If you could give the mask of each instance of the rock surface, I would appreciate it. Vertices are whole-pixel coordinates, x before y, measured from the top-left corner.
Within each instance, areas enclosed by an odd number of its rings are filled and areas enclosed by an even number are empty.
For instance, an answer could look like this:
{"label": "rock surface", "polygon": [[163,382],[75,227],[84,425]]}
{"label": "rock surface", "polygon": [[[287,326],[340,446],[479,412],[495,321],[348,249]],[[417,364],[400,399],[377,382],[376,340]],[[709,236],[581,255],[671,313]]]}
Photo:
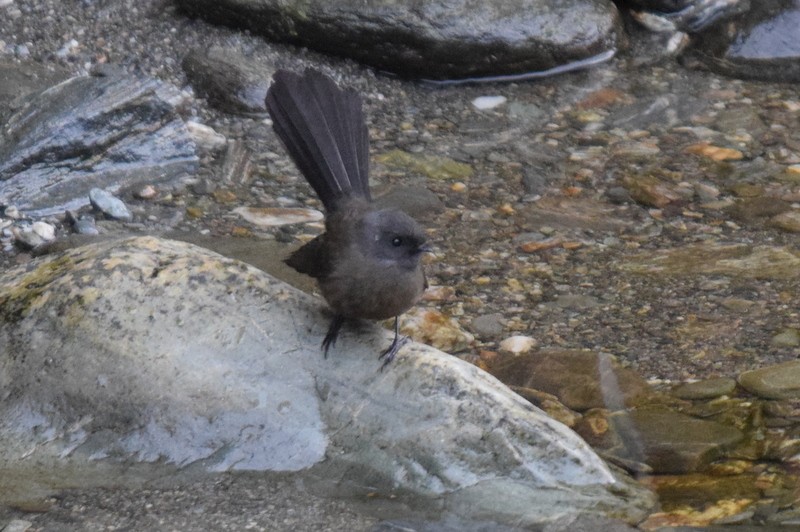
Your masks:
{"label": "rock surface", "polygon": [[75,77],[29,96],[6,121],[0,132],[0,199],[31,215],[46,215],[79,208],[89,203],[88,193],[91,188],[98,187],[115,191],[142,183],[164,182],[196,171],[199,163],[194,144],[176,110],[181,98],[176,88],[152,78],[128,75],[109,68],[107,75]]}
{"label": "rock surface", "polygon": [[[327,360],[320,355],[318,344],[327,322],[312,299],[247,265],[183,243],[142,237],[75,248],[61,255],[44,257],[6,273],[0,286],[0,343],[10,347],[0,362],[0,447],[4,460],[25,456],[167,462],[182,466],[196,464],[207,470],[310,470],[348,492],[442,497],[448,508],[484,520],[531,525],[579,512],[611,512],[630,520],[640,519],[650,500],[636,488],[618,479],[583,441],[474,366],[419,344],[405,350],[387,371],[379,372],[376,355],[387,340],[386,332],[346,332]],[[501,494],[505,503],[499,508],[492,502]]]}
{"label": "rock surface", "polygon": [[691,54],[691,58],[698,60],[712,70],[735,77],[786,82],[800,82],[800,41],[797,37],[797,29],[800,24],[800,3],[793,0],[779,0],[770,2],[750,2],[750,11],[730,22],[716,25],[695,37]]}
{"label": "rock surface", "polygon": [[177,3],[187,12],[211,21],[253,31],[269,38],[355,59],[382,70],[388,70],[404,76],[441,79],[511,74],[546,70],[616,49],[622,31],[617,11],[613,4],[604,0],[572,0],[553,3],[539,0],[485,1],[461,0],[444,3],[397,0],[377,2],[314,0],[300,4],[272,0],[216,1],[181,0]]}

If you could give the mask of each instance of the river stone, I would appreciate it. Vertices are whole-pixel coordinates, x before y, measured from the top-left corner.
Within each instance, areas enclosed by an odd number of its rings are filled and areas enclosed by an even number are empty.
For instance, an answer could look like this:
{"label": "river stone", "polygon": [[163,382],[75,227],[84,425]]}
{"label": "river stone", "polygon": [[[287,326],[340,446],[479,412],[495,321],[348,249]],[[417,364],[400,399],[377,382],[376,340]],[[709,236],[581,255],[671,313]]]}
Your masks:
{"label": "river stone", "polygon": [[755,246],[737,243],[706,242],[699,244],[690,244],[675,248],[650,251],[632,256],[628,261],[620,265],[621,269],[638,274],[677,276],[722,275],[745,279],[795,279],[800,265],[800,254],[790,246],[773,246],[761,245]]}
{"label": "river stone", "polygon": [[608,513],[631,522],[641,519],[652,500],[649,494],[613,473],[582,440],[477,367],[429,347],[410,343],[383,372],[376,355],[388,344],[390,333],[374,325],[347,328],[326,360],[318,348],[329,323],[319,301],[246,264],[185,243],[147,237],[102,242],[35,259],[6,273],[0,282],[0,345],[7,346],[0,359],[0,460],[66,459],[156,462],[216,471],[237,470],[299,471],[362,497],[378,492],[384,498],[406,495],[435,498],[437,503],[480,519],[527,526],[578,513]]}
{"label": "river stone", "polygon": [[48,215],[76,209],[89,204],[88,191],[97,186],[114,192],[143,183],[158,183],[195,173],[199,164],[194,143],[176,109],[182,98],[177,89],[153,78],[129,75],[114,69],[107,69],[107,75],[75,77],[27,97],[19,110],[11,115],[0,130],[0,197],[31,215]]}
{"label": "river stone", "polygon": [[754,394],[767,399],[787,399],[800,398],[800,360],[793,360],[784,363],[741,373],[738,378],[739,385]]}
{"label": "river stone", "polygon": [[609,417],[610,428],[615,434],[614,440],[622,441],[622,445],[607,452],[624,460],[646,463],[656,473],[686,473],[700,471],[717,459],[743,439],[743,433],[737,428],[713,421],[700,419],[662,408],[642,408],[637,410],[614,412]]}
{"label": "river stone", "polygon": [[726,377],[720,377],[688,383],[684,383],[671,390],[671,394],[678,398],[688,400],[693,400],[712,399],[733,393],[736,387],[736,380]]}
{"label": "river stone", "polygon": [[565,0],[558,2],[542,0],[457,0],[446,2],[420,2],[412,0],[310,0],[298,3],[279,0],[178,0],[178,4],[188,13],[214,22],[252,31],[273,40],[295,44],[327,53],[352,58],[377,68],[416,78],[461,78],[541,71],[608,52],[618,48],[623,33],[618,12],[610,0]]}
{"label": "river stone", "polygon": [[537,352],[511,357],[505,357],[490,367],[491,373],[509,385],[535,389],[555,395],[567,407],[581,412],[594,408],[620,409],[637,403],[654,394],[647,382],[632,370],[621,367],[610,355],[574,350],[542,350]]}
{"label": "river stone", "polygon": [[693,45],[688,57],[719,73],[749,79],[794,83],[800,82],[800,41],[797,37],[797,29],[800,25],[800,2],[793,0],[766,2],[748,2],[749,11],[729,22],[712,26],[694,37]]}

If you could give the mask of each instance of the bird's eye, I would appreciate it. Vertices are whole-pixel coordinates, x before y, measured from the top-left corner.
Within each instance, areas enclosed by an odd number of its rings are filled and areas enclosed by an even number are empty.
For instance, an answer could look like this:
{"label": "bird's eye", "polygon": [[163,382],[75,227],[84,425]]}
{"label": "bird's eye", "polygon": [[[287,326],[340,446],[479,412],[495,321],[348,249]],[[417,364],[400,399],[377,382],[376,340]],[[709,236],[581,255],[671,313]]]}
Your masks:
{"label": "bird's eye", "polygon": [[398,247],[402,245],[403,243],[403,239],[400,237],[394,237],[391,242],[394,247]]}

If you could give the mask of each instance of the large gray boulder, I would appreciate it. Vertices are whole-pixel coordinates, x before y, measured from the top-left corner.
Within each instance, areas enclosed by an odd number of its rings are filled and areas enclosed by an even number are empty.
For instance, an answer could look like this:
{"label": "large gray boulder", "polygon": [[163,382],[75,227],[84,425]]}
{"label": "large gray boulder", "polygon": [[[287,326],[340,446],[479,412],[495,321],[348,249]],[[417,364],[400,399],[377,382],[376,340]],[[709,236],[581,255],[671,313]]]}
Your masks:
{"label": "large gray boulder", "polygon": [[320,302],[252,267],[191,245],[147,236],[90,245],[38,259],[5,273],[0,285],[0,463],[26,458],[40,460],[155,462],[211,470],[297,471],[356,493],[435,498],[454,512],[479,519],[518,525],[545,522],[581,513],[610,514],[633,522],[641,518],[651,502],[649,495],[612,472],[580,438],[476,367],[426,346],[410,344],[383,373],[376,356],[387,343],[387,332],[373,325],[346,332],[325,360],[318,346],[328,324]]}
{"label": "large gray boulder", "polygon": [[382,70],[387,70],[407,77],[439,79],[502,75],[545,70],[612,51],[618,47],[622,32],[619,16],[611,0],[456,0],[429,2],[410,0],[310,0],[296,3],[279,0],[178,0],[178,4],[188,13],[218,23],[249,30],[273,40],[295,44],[332,54],[352,58]]}

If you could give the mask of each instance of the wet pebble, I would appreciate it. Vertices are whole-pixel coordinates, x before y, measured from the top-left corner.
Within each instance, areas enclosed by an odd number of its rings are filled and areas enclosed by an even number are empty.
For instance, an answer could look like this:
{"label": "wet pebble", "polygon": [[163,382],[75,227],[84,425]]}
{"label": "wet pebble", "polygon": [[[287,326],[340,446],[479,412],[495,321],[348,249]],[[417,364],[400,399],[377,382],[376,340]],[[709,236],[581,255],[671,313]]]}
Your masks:
{"label": "wet pebble", "polygon": [[31,229],[34,233],[36,233],[40,238],[46,242],[55,239],[55,227],[47,222],[37,221],[32,224]]}
{"label": "wet pebble", "polygon": [[247,221],[257,226],[266,227],[279,226],[292,224],[313,222],[322,220],[324,216],[320,211],[314,209],[300,208],[266,207],[262,208],[256,207],[239,207],[232,211]]}
{"label": "wet pebble", "polygon": [[472,320],[472,330],[478,335],[484,337],[493,337],[502,333],[504,328],[505,318],[501,313],[492,313],[479,316]]}
{"label": "wet pebble", "polygon": [[769,399],[781,399],[800,398],[800,360],[794,360],[789,362],[745,372],[739,375],[738,380],[739,385],[757,396]]}
{"label": "wet pebble", "polygon": [[501,350],[515,355],[529,352],[536,344],[535,339],[529,336],[515,335],[501,341],[499,345]]}
{"label": "wet pebble", "polygon": [[34,524],[30,521],[19,519],[13,519],[8,522],[2,529],[3,532],[25,532],[30,529]]}
{"label": "wet pebble", "polygon": [[186,121],[186,127],[191,137],[200,148],[213,152],[220,151],[226,147],[227,141],[225,136],[217,132],[213,128],[195,121]]}
{"label": "wet pebble", "polygon": [[126,221],[131,221],[134,217],[123,201],[105,190],[98,188],[92,188],[89,193],[89,198],[91,203],[94,208],[100,211],[108,217],[114,219]]}
{"label": "wet pebble", "polygon": [[449,353],[459,352],[468,348],[474,341],[474,336],[462,329],[456,321],[438,310],[416,308],[404,314],[400,322],[401,332],[411,337],[416,341],[429,344],[436,348]]}
{"label": "wet pebble", "polygon": [[476,109],[481,110],[488,110],[493,109],[503,104],[507,101],[506,97],[502,96],[482,96],[476,98],[472,100],[472,104]]}
{"label": "wet pebble", "polygon": [[791,233],[800,233],[800,210],[792,210],[784,212],[773,217],[770,221],[770,225]]}
{"label": "wet pebble", "polygon": [[787,328],[772,337],[771,342],[772,345],[780,347],[796,347],[800,345],[800,331],[794,328]]}
{"label": "wet pebble", "polygon": [[681,384],[671,391],[672,395],[680,399],[695,400],[710,399],[730,394],[736,389],[736,380],[726,377],[716,378]]}

